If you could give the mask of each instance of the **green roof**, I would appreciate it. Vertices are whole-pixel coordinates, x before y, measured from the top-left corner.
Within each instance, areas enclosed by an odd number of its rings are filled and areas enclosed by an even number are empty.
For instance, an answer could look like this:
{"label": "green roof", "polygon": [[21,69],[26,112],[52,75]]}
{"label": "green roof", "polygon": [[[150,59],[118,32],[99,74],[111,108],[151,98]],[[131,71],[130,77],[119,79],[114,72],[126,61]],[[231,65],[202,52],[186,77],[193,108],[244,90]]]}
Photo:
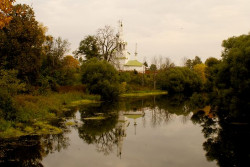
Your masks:
{"label": "green roof", "polygon": [[130,60],[124,65],[127,66],[139,66],[139,67],[143,66],[143,64],[136,60]]}

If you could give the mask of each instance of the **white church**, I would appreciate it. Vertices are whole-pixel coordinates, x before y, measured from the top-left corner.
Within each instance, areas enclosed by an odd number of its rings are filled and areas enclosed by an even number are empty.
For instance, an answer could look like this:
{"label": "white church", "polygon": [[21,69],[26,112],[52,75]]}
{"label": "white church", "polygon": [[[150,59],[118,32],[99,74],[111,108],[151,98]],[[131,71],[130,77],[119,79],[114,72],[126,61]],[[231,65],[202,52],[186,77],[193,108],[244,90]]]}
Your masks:
{"label": "white church", "polygon": [[119,21],[119,27],[117,35],[117,48],[115,54],[115,60],[114,64],[117,70],[122,71],[133,71],[135,70],[140,73],[143,73],[144,67],[143,63],[139,62],[137,59],[137,44],[136,47],[134,55],[130,55],[127,50],[126,48],[127,46],[127,42],[125,42],[123,34],[123,25],[121,21]]}

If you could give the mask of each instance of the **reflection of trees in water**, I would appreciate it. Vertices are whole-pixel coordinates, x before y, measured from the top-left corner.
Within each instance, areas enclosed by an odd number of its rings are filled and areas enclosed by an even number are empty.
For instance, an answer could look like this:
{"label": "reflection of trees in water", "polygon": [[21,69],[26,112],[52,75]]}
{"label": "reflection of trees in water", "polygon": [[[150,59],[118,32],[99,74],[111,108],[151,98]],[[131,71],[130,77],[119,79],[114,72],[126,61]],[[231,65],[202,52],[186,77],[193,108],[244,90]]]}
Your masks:
{"label": "reflection of trees in water", "polygon": [[[150,121],[143,117],[142,118],[143,127],[149,121],[152,127],[156,127],[161,125],[163,123],[167,123],[172,119],[173,114],[180,115],[184,114],[183,118],[183,122],[186,122],[187,119],[189,119],[189,113],[190,111],[186,104],[184,103],[185,99],[184,97],[179,95],[174,97],[175,98],[160,96],[153,96],[138,98],[128,98],[122,99],[115,103],[104,103],[90,106],[86,106],[80,109],[82,125],[78,129],[79,135],[86,143],[95,145],[98,151],[103,153],[107,155],[114,151],[113,150],[114,146],[118,146],[122,142],[125,132],[121,133],[122,129],[117,126],[118,122],[118,111],[142,111],[150,110]],[[100,114],[107,119],[93,120],[83,119],[87,117],[99,116]]]}
{"label": "reflection of trees in water", "polygon": [[88,120],[84,121],[83,119],[83,123],[82,126],[78,128],[78,132],[81,139],[82,138],[86,143],[91,144],[95,144],[97,149],[97,151],[102,152],[106,155],[107,155],[113,151],[113,147],[117,140],[116,132],[114,128],[115,125],[117,121],[113,118],[105,120]]}
{"label": "reflection of trees in water", "polygon": [[96,140],[95,142],[97,147],[97,151],[99,152],[103,152],[105,154],[103,155],[108,155],[109,153],[113,151],[113,146],[116,142],[117,141],[116,138],[115,131],[113,128],[111,131],[101,134]]}
{"label": "reflection of trees in water", "polygon": [[62,133],[64,134],[53,135],[49,135],[45,136],[41,139],[41,143],[43,148],[43,153],[44,151],[45,155],[54,153],[55,152],[59,152],[63,149],[65,149],[70,145],[69,142],[70,141],[69,137],[66,137],[65,134],[67,133]]}
{"label": "reflection of trees in water", "polygon": [[59,152],[62,148],[66,148],[69,144],[69,139],[65,138],[63,134],[58,134],[60,135],[48,135],[44,137],[38,136],[31,136],[21,137],[20,139],[16,140],[8,140],[0,141],[0,166],[2,167],[6,166],[25,167],[42,167],[41,160],[42,162],[43,156],[44,157],[50,153],[57,151]]}
{"label": "reflection of trees in water", "polygon": [[24,137],[17,141],[13,140],[14,141],[1,141],[0,148],[0,165],[1,167],[8,166],[22,166],[27,167],[40,166],[44,166],[41,164],[42,156],[42,152],[39,150],[43,150],[39,141],[40,138],[38,136],[35,136],[31,137]]}
{"label": "reflection of trees in water", "polygon": [[150,109],[152,110],[151,117],[151,123],[152,127],[155,127],[160,125],[163,123],[168,123],[172,119],[174,115],[181,115],[182,117],[182,123],[186,123],[190,118],[190,109],[187,104],[186,98],[184,95],[178,94],[179,95],[171,96],[172,97],[166,96],[158,96],[151,101],[152,102],[154,103]]}
{"label": "reflection of trees in water", "polygon": [[[116,131],[115,126],[117,123],[118,116],[117,113],[117,104],[111,103],[103,103],[100,105],[89,107],[82,108],[80,111],[81,115],[81,119],[83,123],[78,129],[79,137],[83,139],[86,143],[91,144],[95,144],[98,152],[103,152],[105,156],[106,155],[110,154],[109,153],[113,152],[113,148],[117,142],[117,135]],[[106,119],[96,120],[86,120],[83,118],[94,116],[98,113],[102,113],[105,118],[106,116]]]}
{"label": "reflection of trees in water", "polygon": [[167,110],[156,107],[155,107],[151,109],[151,118],[150,122],[152,127],[156,127],[161,125],[163,123],[167,123],[171,120],[172,116],[172,114],[170,114]]}
{"label": "reflection of trees in water", "polygon": [[216,160],[218,165],[221,167],[229,167],[233,166],[238,167],[243,167],[250,166],[250,161],[249,163],[250,155],[250,131],[249,124],[244,124],[224,121],[229,117],[228,115],[226,119],[224,117],[218,116],[219,118],[218,120],[210,117],[206,115],[202,110],[192,116],[192,121],[201,125],[203,129],[202,130],[206,139],[206,140],[203,144],[203,149],[207,151],[206,155],[207,159],[211,161]]}

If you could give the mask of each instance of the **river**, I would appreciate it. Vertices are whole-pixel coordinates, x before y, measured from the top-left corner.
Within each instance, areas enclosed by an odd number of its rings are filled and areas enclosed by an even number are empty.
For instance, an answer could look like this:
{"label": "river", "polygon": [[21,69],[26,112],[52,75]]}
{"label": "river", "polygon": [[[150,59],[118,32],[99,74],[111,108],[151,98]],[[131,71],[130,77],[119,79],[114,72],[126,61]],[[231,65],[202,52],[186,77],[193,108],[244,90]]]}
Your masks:
{"label": "river", "polygon": [[[106,167],[110,166],[119,167],[134,167],[138,166],[151,167],[163,167],[167,166],[176,167],[213,167],[217,166],[216,158],[211,158],[206,144],[208,141],[208,134],[204,131],[208,128],[198,120],[193,114],[194,110],[189,107],[188,102],[181,96],[170,97],[166,96],[149,96],[151,97],[129,98],[124,98],[115,103],[104,103],[81,106],[74,108],[65,115],[65,119],[61,119],[57,124],[64,129],[62,134],[57,135],[35,136],[28,136],[15,140],[1,141],[0,162],[0,166],[30,166],[59,167],[80,167],[84,166],[95,167],[99,166]],[[215,123],[217,118],[211,118]],[[218,127],[214,123],[212,127]]]}

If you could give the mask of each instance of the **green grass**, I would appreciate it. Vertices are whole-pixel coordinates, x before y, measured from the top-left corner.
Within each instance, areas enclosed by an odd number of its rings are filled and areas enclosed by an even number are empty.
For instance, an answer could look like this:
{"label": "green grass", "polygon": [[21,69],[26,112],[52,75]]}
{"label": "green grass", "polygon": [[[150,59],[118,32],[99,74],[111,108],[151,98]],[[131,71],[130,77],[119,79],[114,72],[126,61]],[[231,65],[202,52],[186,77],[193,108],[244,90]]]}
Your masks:
{"label": "green grass", "polygon": [[145,96],[158,95],[162,95],[169,94],[165,91],[137,91],[135,92],[128,93],[122,94],[121,93],[120,97],[140,97]]}
{"label": "green grass", "polygon": [[29,95],[19,95],[14,97],[13,99],[16,110],[17,108],[16,121],[10,121],[4,120],[0,118],[0,138],[12,138],[19,137],[23,135],[36,134],[57,134],[62,132],[62,130],[49,124],[54,119],[62,117],[63,113],[67,112],[69,107],[80,105],[84,104],[97,103],[101,96],[88,95],[80,92],[69,92],[67,93],[52,93],[45,96],[41,95],[37,96]]}
{"label": "green grass", "polygon": [[97,117],[92,117],[84,118],[84,120],[101,120],[106,119],[106,117],[100,116],[95,116]]}
{"label": "green grass", "polygon": [[69,106],[73,107],[74,106],[78,106],[88,104],[96,103],[100,103],[100,101],[93,100],[83,99],[85,100],[80,100],[74,101],[69,104]]}

